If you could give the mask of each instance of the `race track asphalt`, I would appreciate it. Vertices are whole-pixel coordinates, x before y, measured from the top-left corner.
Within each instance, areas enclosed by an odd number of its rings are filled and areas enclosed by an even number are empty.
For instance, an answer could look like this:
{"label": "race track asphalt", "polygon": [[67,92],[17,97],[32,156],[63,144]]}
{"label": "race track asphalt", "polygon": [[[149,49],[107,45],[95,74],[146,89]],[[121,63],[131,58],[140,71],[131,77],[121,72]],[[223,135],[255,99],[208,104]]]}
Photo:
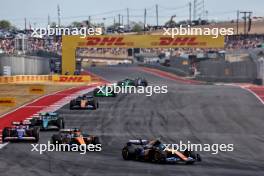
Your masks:
{"label": "race track asphalt", "polygon": [[[12,143],[0,150],[0,176],[95,176],[99,175],[110,176],[173,176],[177,175],[196,176],[264,176],[264,106],[250,93],[245,90],[232,86],[198,85],[184,84],[155,76],[133,67],[119,66],[121,67],[96,67],[89,70],[111,81],[118,81],[127,77],[134,78],[141,76],[145,77],[151,85],[168,85],[168,94],[154,94],[150,96],[135,94],[125,94],[119,95],[115,98],[99,98],[99,109],[94,111],[90,110],[69,110],[69,104],[57,111],[65,118],[67,128],[77,127],[101,138],[103,152],[92,152],[82,155],[76,152],[46,152],[41,155],[36,152],[31,152],[32,146],[27,143]],[[179,165],[157,164],[122,160],[121,150],[128,139],[147,139],[161,138],[164,143],[177,143],[181,140],[204,144],[234,144],[234,152],[220,152],[214,155],[209,152],[200,152],[203,162],[192,165]],[[54,132],[41,132],[39,143],[46,144]]]}

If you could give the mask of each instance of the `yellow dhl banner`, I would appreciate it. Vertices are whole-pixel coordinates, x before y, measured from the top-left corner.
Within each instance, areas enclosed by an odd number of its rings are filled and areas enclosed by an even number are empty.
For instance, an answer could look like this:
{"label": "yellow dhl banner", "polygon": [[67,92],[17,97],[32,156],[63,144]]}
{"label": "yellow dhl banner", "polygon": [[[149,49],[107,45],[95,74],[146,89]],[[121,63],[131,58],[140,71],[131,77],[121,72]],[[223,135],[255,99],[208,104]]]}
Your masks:
{"label": "yellow dhl banner", "polygon": [[89,82],[91,81],[91,77],[87,75],[53,75],[52,77],[52,81],[57,82]]}
{"label": "yellow dhl banner", "polygon": [[215,36],[196,35],[198,36],[188,35],[174,36],[174,39],[170,36],[162,35],[104,35],[83,37],[79,36],[68,35],[64,35],[62,38],[62,73],[70,72],[69,73],[73,74],[76,69],[75,67],[76,63],[76,58],[75,60],[76,52],[76,48],[224,48],[224,36],[220,36],[216,38],[212,38]]}
{"label": "yellow dhl banner", "polygon": [[36,85],[34,86],[30,86],[29,89],[29,93],[34,94],[44,94],[45,92],[45,86],[43,85]]}
{"label": "yellow dhl banner", "polygon": [[224,36],[220,36],[217,38],[213,38],[213,36],[197,35],[196,36],[192,35],[186,35],[174,36],[174,39],[170,36],[162,35],[103,35],[99,36],[89,36],[85,38],[82,38],[78,36],[63,36],[62,45],[68,48],[68,46],[76,47],[93,48],[224,48]]}
{"label": "yellow dhl banner", "polygon": [[16,99],[12,97],[0,97],[0,106],[15,106],[16,104]]}
{"label": "yellow dhl banner", "polygon": [[9,83],[14,82],[15,78],[12,76],[0,76],[0,83]]}

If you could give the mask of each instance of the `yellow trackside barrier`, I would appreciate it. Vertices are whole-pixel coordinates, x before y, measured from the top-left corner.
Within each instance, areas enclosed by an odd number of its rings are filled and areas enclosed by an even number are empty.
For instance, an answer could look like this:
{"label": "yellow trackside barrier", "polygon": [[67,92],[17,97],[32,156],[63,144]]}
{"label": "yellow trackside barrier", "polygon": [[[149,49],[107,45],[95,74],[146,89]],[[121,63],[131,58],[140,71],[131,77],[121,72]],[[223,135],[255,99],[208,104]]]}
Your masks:
{"label": "yellow trackside barrier", "polygon": [[82,83],[91,82],[91,76],[87,75],[18,75],[14,76],[0,76],[0,84],[17,83],[35,83],[52,82],[59,82],[78,83]]}
{"label": "yellow trackside barrier", "polygon": [[48,75],[18,75],[14,76],[0,76],[0,84],[3,83],[1,84],[14,83],[29,83],[34,82],[32,83],[37,82],[47,82],[52,81],[52,76]]}
{"label": "yellow trackside barrier", "polygon": [[15,106],[16,104],[16,99],[12,97],[0,97],[0,106]]}
{"label": "yellow trackside barrier", "polygon": [[29,89],[29,93],[32,94],[44,94],[45,92],[45,86],[41,85],[36,85],[34,86],[30,86]]}
{"label": "yellow trackside barrier", "polygon": [[91,81],[91,77],[87,75],[53,75],[52,77],[52,81],[57,82],[67,82],[71,83],[73,82],[78,83],[89,82]]}

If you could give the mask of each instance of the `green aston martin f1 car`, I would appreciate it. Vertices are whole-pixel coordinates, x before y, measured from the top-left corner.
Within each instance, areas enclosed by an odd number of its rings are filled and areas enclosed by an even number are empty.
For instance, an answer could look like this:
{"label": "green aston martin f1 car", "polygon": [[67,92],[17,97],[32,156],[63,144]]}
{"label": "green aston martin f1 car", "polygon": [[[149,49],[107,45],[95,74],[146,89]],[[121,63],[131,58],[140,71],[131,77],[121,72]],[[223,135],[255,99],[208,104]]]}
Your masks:
{"label": "green aston martin f1 car", "polygon": [[117,85],[121,87],[134,86],[136,87],[141,86],[145,87],[148,86],[148,83],[146,79],[142,78],[137,78],[133,80],[134,79],[129,79],[127,78],[123,80],[118,82]]}
{"label": "green aston martin f1 car", "polygon": [[114,91],[113,86],[103,85],[105,86],[98,87],[94,89],[93,93],[95,97],[115,97],[116,95],[116,93]]}

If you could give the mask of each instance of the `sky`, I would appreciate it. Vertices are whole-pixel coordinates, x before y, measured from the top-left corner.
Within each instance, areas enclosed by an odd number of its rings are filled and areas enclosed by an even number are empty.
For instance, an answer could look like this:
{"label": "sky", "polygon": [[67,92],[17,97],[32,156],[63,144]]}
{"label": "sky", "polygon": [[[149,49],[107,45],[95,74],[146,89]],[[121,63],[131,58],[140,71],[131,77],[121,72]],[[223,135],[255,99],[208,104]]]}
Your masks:
{"label": "sky", "polygon": [[[32,27],[45,27],[48,23],[48,16],[50,16],[50,21],[58,22],[57,11],[57,5],[60,5],[61,20],[61,24],[67,25],[74,21],[80,21],[87,20],[90,16],[92,22],[103,23],[107,25],[111,24],[115,21],[118,22],[118,14],[122,15],[125,25],[127,21],[126,10],[129,7],[130,21],[143,22],[144,18],[144,8],[146,8],[147,14],[147,24],[154,25],[156,24],[155,9],[155,5],[158,4],[159,18],[159,23],[162,24],[169,20],[172,15],[176,15],[176,21],[181,20],[188,19],[189,17],[188,3],[194,0],[96,0],[21,0],[0,0],[0,20],[3,19],[9,20],[14,25],[20,28],[24,27],[24,18],[27,18],[27,23],[30,23]],[[252,11],[254,16],[264,16],[264,0],[204,0],[204,9],[208,11],[208,20],[231,20],[236,18],[236,10],[247,11]],[[197,0],[198,2],[202,2],[202,0]],[[202,8],[202,3],[200,3],[200,7]],[[120,17],[121,21],[122,17]]]}

